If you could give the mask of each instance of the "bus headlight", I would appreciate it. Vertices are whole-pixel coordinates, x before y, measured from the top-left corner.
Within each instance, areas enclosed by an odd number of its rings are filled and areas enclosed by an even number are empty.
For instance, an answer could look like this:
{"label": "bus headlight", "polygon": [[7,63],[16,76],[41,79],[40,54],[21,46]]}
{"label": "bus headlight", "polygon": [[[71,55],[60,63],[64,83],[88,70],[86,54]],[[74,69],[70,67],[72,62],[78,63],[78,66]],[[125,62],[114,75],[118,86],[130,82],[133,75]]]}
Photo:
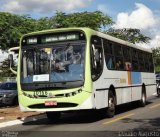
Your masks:
{"label": "bus headlight", "polygon": [[66,92],[65,97],[69,97],[77,95],[77,94],[82,92],[82,89],[80,89],[74,92],[68,93],[67,94]]}

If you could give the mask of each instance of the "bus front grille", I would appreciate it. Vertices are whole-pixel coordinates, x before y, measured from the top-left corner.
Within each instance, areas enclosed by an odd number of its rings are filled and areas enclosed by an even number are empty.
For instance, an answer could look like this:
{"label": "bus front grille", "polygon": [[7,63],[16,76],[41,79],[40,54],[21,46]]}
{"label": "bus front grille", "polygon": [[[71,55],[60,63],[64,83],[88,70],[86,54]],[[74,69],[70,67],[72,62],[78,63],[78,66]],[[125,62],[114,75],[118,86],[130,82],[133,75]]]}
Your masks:
{"label": "bus front grille", "polygon": [[29,108],[34,109],[42,109],[55,108],[65,108],[74,107],[78,106],[78,104],[72,103],[57,103],[57,105],[55,106],[45,106],[45,104],[44,104],[40,103],[42,104],[37,104],[28,106]]}

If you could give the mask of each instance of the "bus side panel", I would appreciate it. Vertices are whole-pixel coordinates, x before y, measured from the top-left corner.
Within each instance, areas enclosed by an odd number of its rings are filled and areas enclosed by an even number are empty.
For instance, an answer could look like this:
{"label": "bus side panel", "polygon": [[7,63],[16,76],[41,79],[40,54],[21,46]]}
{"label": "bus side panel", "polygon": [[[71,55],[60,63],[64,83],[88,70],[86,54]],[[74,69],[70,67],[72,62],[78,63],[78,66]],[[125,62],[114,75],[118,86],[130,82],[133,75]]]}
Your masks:
{"label": "bus side panel", "polygon": [[156,82],[155,75],[154,73],[142,73],[142,84],[143,82],[146,86],[146,91],[147,97],[149,97],[153,95],[156,91],[156,84],[155,86]]}
{"label": "bus side panel", "polygon": [[95,105],[96,109],[99,109],[104,108],[108,106],[108,90],[104,90],[102,91],[96,91],[95,94]]}
{"label": "bus side panel", "polygon": [[[104,70],[101,77],[96,81],[94,82],[93,83],[95,94],[95,105],[97,109],[101,108],[108,107],[108,92],[111,85],[114,86],[116,94],[116,97],[117,105],[129,102],[131,101],[131,88],[129,84],[130,82],[128,78],[128,73],[125,71],[119,71],[105,70],[104,68]],[[96,91],[96,89],[106,89],[104,90]]]}
{"label": "bus side panel", "polygon": [[[125,88],[121,89],[122,102],[120,103],[124,103],[131,102],[131,88],[129,87],[127,88]],[[116,89],[116,91],[117,91],[117,90]]]}
{"label": "bus side panel", "polygon": [[142,86],[141,82],[142,80],[141,76],[141,72],[131,72],[131,76],[132,88],[132,101],[139,100],[141,99],[141,94],[142,88],[141,84]]}
{"label": "bus side panel", "polygon": [[155,85],[150,86],[148,87],[149,91],[150,92],[146,91],[147,93],[147,97],[154,96],[152,95],[156,94],[156,90],[157,90]]}
{"label": "bus side panel", "polygon": [[138,86],[140,87],[132,87],[132,101],[140,100],[141,98],[141,96],[142,86]]}

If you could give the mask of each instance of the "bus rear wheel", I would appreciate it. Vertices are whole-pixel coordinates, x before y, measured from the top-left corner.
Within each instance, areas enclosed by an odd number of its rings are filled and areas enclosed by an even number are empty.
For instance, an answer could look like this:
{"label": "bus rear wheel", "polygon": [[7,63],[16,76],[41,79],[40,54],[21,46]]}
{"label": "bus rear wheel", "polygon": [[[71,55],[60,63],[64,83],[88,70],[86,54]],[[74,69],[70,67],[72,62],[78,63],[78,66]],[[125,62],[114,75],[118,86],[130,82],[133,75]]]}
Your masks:
{"label": "bus rear wheel", "polygon": [[140,104],[141,107],[145,107],[146,103],[146,92],[145,87],[142,87],[142,93],[141,97]]}
{"label": "bus rear wheel", "polygon": [[157,96],[160,97],[160,89],[158,85],[157,90]]}
{"label": "bus rear wheel", "polygon": [[107,117],[111,118],[112,117],[115,115],[115,105],[116,107],[115,102],[115,97],[113,93],[114,92],[109,92],[108,99],[108,104],[107,113]]}
{"label": "bus rear wheel", "polygon": [[46,112],[47,118],[52,121],[58,121],[60,119],[61,115],[61,113],[59,112]]}

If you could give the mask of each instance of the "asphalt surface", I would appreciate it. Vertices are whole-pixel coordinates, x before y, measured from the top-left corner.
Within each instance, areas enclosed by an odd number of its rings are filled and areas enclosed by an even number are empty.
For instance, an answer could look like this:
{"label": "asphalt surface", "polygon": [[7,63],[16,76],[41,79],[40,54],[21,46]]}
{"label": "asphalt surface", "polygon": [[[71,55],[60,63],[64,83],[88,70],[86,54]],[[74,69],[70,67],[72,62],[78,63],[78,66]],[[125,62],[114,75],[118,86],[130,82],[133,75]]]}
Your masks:
{"label": "asphalt surface", "polygon": [[115,117],[111,118],[107,118],[99,116],[98,116],[96,112],[79,112],[63,114],[61,119],[57,122],[53,122],[48,120],[44,114],[41,119],[37,120],[35,119],[34,121],[21,124],[7,127],[3,128],[0,129],[0,136],[6,137],[10,136],[15,137],[31,137],[29,136],[38,137],[43,137],[47,136],[58,137],[106,137],[129,136],[154,136],[159,137],[160,135],[160,98],[154,96],[147,100],[147,104],[146,107],[139,107],[137,103],[137,102],[130,103],[118,106],[116,110],[116,114]]}

